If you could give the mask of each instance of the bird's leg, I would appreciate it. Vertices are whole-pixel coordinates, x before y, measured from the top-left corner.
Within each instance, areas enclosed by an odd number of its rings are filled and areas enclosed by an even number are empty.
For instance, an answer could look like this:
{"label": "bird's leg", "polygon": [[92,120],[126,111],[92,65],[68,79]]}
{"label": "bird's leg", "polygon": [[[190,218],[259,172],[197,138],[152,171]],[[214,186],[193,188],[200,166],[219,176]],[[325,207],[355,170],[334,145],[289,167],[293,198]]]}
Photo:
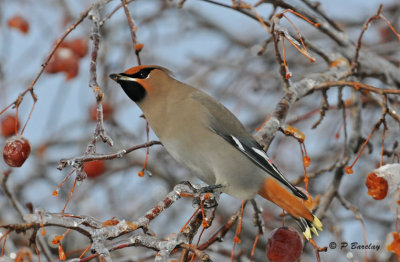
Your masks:
{"label": "bird's leg", "polygon": [[182,181],[177,184],[180,184],[188,186],[194,191],[196,190],[194,186],[188,181]]}
{"label": "bird's leg", "polygon": [[[224,186],[220,184],[216,185],[207,186],[199,188],[194,187],[189,181],[185,181],[178,183],[184,185],[185,185],[189,187],[191,192],[181,192],[178,194],[182,197],[193,197],[194,199],[194,205],[199,205],[200,203],[200,199],[203,199],[202,195],[207,195],[205,194],[209,193],[213,194],[221,192],[215,192],[217,188],[218,189],[223,187]],[[212,205],[206,205],[208,209],[208,206],[213,207],[216,205],[214,204]],[[210,200],[206,198],[205,198],[204,200]],[[206,201],[206,202],[210,202],[211,201]],[[211,198],[209,199],[213,199],[215,198]]]}
{"label": "bird's leg", "polygon": [[220,194],[220,191],[215,189],[219,189],[223,187],[223,185],[219,184],[217,185],[205,186],[195,191],[199,195],[193,199],[193,205],[199,205],[207,209],[210,208],[216,207],[218,205],[217,200],[215,196]]}
{"label": "bird's leg", "polygon": [[[180,232],[182,233],[185,228],[197,213],[200,211],[202,215],[203,219],[203,227],[206,228],[210,226],[210,222],[209,224],[207,218],[205,209],[214,209],[214,211],[218,204],[217,199],[219,197],[215,197],[214,193],[210,192],[205,192],[203,191],[204,187],[198,190],[193,194],[190,195],[193,197],[193,204],[197,206],[198,206],[194,213],[181,229]],[[212,186],[212,189],[218,188],[222,187],[219,185],[217,186]],[[206,188],[209,190],[209,187]],[[219,194],[219,192],[216,193]]]}

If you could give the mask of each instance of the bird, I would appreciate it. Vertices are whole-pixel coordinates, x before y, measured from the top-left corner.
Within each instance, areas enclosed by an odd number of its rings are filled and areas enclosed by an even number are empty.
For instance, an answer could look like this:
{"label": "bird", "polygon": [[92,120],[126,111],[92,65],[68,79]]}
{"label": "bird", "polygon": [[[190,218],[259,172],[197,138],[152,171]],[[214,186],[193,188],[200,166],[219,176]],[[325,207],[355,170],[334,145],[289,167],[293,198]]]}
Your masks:
{"label": "bird", "polygon": [[141,65],[130,68],[122,73],[110,74],[109,77],[120,85],[126,94],[142,111],[149,124],[166,150],[177,162],[186,167],[202,180],[209,185],[221,185],[221,191],[236,198],[244,200],[251,199],[258,195],[274,203],[283,209],[295,219],[307,240],[312,239],[312,233],[318,235],[317,229],[322,231],[322,223],[304,203],[309,198],[300,190],[291,184],[283,175],[267,155],[261,146],[246,129],[233,113],[211,96],[200,90],[175,79],[171,71],[161,66],[155,65]]}

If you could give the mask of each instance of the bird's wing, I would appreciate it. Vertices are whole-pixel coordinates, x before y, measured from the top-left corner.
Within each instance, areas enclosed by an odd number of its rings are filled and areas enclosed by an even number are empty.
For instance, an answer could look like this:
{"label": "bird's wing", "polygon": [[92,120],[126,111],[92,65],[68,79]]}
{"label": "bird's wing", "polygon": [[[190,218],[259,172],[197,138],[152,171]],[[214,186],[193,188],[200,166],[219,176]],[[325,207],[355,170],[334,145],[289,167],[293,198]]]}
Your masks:
{"label": "bird's wing", "polygon": [[207,111],[210,123],[210,128],[217,134],[226,140],[230,144],[249,158],[254,163],[258,166],[290,189],[294,195],[306,200],[308,198],[305,194],[290,183],[273,163],[263,149],[247,131],[238,119],[226,108],[221,104],[203,92],[195,92],[190,96],[195,100],[202,104],[205,110]]}
{"label": "bird's wing", "polygon": [[259,144],[253,139],[250,140],[246,138],[240,137],[235,137],[235,136],[219,132],[214,129],[214,131],[222,137],[228,142],[243,153],[257,165],[272,176],[283,184],[287,186],[293,193],[295,195],[303,199],[307,200],[307,196],[302,192],[290,183],[282,174],[279,170],[273,163]]}

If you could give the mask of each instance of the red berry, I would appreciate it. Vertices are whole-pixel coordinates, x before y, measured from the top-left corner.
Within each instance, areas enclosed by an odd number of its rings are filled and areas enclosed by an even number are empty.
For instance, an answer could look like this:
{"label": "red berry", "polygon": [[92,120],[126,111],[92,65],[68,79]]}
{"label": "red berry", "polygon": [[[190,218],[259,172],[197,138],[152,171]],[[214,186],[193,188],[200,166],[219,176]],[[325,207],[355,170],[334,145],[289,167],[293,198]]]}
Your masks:
{"label": "red berry", "polygon": [[[106,120],[111,118],[113,114],[113,109],[112,105],[106,102],[104,102],[102,103],[103,109],[103,120]],[[94,104],[90,109],[90,116],[91,120],[96,121],[97,121],[97,104]]]}
{"label": "red berry", "polygon": [[95,178],[99,176],[104,173],[105,169],[106,169],[105,162],[101,160],[93,160],[95,161],[85,162],[84,165],[84,171],[90,179],[91,178]]}
{"label": "red berry", "polygon": [[386,179],[382,177],[378,177],[375,173],[370,173],[367,177],[366,181],[366,185],[368,189],[368,194],[374,198],[376,200],[381,200],[385,198],[388,192],[388,183]]}
{"label": "red berry", "polygon": [[355,173],[354,172],[352,168],[353,167],[347,166],[345,168],[345,173],[350,175],[351,174]]}
{"label": "red berry", "polygon": [[1,135],[5,137],[7,137],[15,134],[16,130],[16,124],[17,126],[17,131],[19,127],[19,122],[15,115],[6,115],[1,122]]}
{"label": "red berry", "polygon": [[392,41],[396,39],[396,36],[390,28],[385,24],[379,28],[379,32],[381,41],[381,43],[386,43]]}
{"label": "red berry", "polygon": [[69,41],[63,41],[60,45],[60,47],[67,48],[71,50],[74,54],[80,58],[81,58],[87,55],[88,51],[88,39],[84,38],[79,38]]}
{"label": "red berry", "polygon": [[3,158],[4,160],[9,166],[14,167],[18,167],[22,166],[25,161],[29,156],[31,151],[31,149],[29,141],[25,138],[21,136],[13,136],[7,140],[5,146],[3,150]]}
{"label": "red berry", "polygon": [[81,58],[87,55],[88,51],[88,39],[84,38],[78,38],[74,40],[73,40],[70,42],[69,42],[68,46],[77,56]]}
{"label": "red berry", "polygon": [[9,28],[13,28],[17,29],[23,33],[24,34],[28,33],[29,29],[29,24],[27,20],[21,16],[17,15],[14,16],[8,20],[8,26]]}
{"label": "red berry", "polygon": [[77,76],[79,71],[79,59],[75,53],[68,48],[63,47],[59,47],[56,51],[46,67],[45,71],[52,74],[55,73],[61,72],[65,72],[66,76],[66,79],[69,80]]}
{"label": "red berry", "polygon": [[391,244],[387,245],[386,247],[389,252],[392,252],[396,254],[399,261],[400,259],[400,237],[398,232],[391,232],[392,236],[391,237],[392,241]]}
{"label": "red berry", "polygon": [[303,247],[303,242],[301,237],[299,233],[295,230],[291,228],[284,227],[280,227],[271,232],[267,245],[267,255],[268,259],[272,262],[290,262],[297,261],[300,257],[302,253]]}

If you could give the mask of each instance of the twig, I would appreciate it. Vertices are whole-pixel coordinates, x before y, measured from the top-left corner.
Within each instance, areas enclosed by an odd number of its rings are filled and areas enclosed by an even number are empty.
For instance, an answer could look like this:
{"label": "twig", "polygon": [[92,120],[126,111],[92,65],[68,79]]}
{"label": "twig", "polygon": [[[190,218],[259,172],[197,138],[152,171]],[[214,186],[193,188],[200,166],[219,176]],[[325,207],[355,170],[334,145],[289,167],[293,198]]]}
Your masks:
{"label": "twig", "polygon": [[[367,245],[368,245],[367,233],[365,224],[364,219],[361,213],[357,207],[352,204],[344,198],[341,195],[337,194],[337,198],[342,205],[347,209],[353,212],[355,219],[360,221],[362,228],[363,232],[364,244]],[[367,250],[364,250],[365,254],[365,261],[368,262],[368,259]]]}
{"label": "twig", "polygon": [[328,97],[327,98],[327,93],[324,89],[322,92],[322,99],[321,106],[319,112],[320,110],[320,118],[312,125],[312,129],[314,129],[318,127],[318,126],[322,121],[324,117],[326,112],[329,108]]}
{"label": "twig", "polygon": [[254,225],[258,227],[258,231],[262,233],[260,234],[264,234],[265,229],[264,228],[264,219],[263,221],[261,214],[262,216],[262,210],[258,207],[257,202],[253,199],[252,198],[251,203],[252,204],[254,211],[254,216],[253,221]]}
{"label": "twig", "polygon": [[[201,1],[209,3],[223,7],[238,11],[239,12],[253,19],[258,21],[259,20],[256,15],[255,15],[248,11],[241,8],[240,9],[240,5],[235,6],[237,7],[232,6],[222,3],[211,0],[201,0]],[[270,22],[263,20],[263,22],[266,26],[270,27]]]}
{"label": "twig", "polygon": [[212,261],[209,255],[207,254],[203,251],[192,246],[193,245],[185,244],[180,244],[179,247],[183,248],[192,252],[193,252],[196,257],[197,257],[202,261],[206,261],[210,262]]}
{"label": "twig", "polygon": [[7,185],[8,178],[11,171],[6,171],[8,172],[3,172],[1,180],[1,185],[6,195],[9,199],[11,203],[14,208],[18,213],[21,219],[26,215],[26,212],[23,207],[20,203],[10,191]]}
{"label": "twig", "polygon": [[[321,201],[318,209],[315,215],[320,218],[324,218],[327,211],[332,201],[337,194],[342,178],[344,174],[344,168],[347,164],[350,159],[350,153],[355,150],[358,146],[358,142],[361,135],[361,126],[362,122],[361,115],[361,100],[357,99],[358,103],[357,106],[352,108],[353,118],[351,131],[346,154],[343,159],[340,163],[336,168],[334,176],[329,186],[324,195],[324,197]],[[359,96],[358,92],[355,94]]]}
{"label": "twig", "polygon": [[311,3],[311,1],[307,0],[302,0],[309,8],[316,12],[320,15],[335,29],[341,32],[343,32],[343,29],[334,21],[327,16],[326,13],[321,10],[321,7],[320,9],[321,3],[319,2]]}
{"label": "twig", "polygon": [[256,237],[254,241],[252,250],[250,256],[250,261],[253,261],[253,259],[256,248],[259,238],[259,236],[264,234],[265,230],[264,225],[264,221],[262,218],[262,212],[258,206],[256,201],[253,199],[250,201],[253,206],[254,212],[253,222],[254,224],[258,229]]}
{"label": "twig", "polygon": [[327,89],[331,87],[341,87],[348,86],[353,88],[358,91],[359,89],[364,90],[372,92],[379,94],[394,94],[398,95],[400,94],[400,90],[398,89],[391,89],[377,88],[370,85],[365,84],[355,81],[338,80],[336,81],[328,81],[317,85],[313,88],[316,90],[322,89],[323,90]]}
{"label": "twig", "polygon": [[97,104],[97,122],[93,137],[91,141],[87,147],[86,153],[88,154],[96,152],[96,142],[98,138],[101,138],[103,142],[108,144],[111,146],[113,145],[113,141],[107,134],[104,129],[103,116],[102,102],[104,95],[100,87],[97,82],[97,58],[99,49],[100,39],[100,10],[106,2],[100,1],[102,0],[97,0],[94,4],[89,16],[92,21],[92,30],[91,34],[92,44],[91,60],[90,67],[89,86],[92,90],[95,96]]}
{"label": "twig", "polygon": [[[149,237],[148,235],[140,235],[131,239],[125,240],[121,243],[110,248],[105,248],[105,240],[111,240],[141,228],[146,232],[150,222],[184,195],[190,195],[200,199],[203,194],[211,194],[203,192],[203,188],[196,189],[189,183],[182,183],[175,186],[173,190],[161,201],[153,208],[146,212],[145,215],[134,221],[130,222],[123,220],[114,220],[110,223],[98,221],[92,217],[58,213],[51,213],[44,211],[39,211],[37,213],[26,215],[26,223],[22,224],[16,224],[0,225],[0,228],[2,228],[19,233],[32,229],[38,230],[45,227],[56,226],[70,229],[78,232],[88,237],[93,243],[92,249],[109,261],[109,252],[129,246],[143,246],[157,250],[166,252],[167,255],[177,246],[183,243],[184,237],[177,236],[176,239],[165,241],[150,237],[153,241],[147,242],[141,242],[142,237]],[[195,253],[204,258],[203,253]],[[89,258],[84,258],[79,261],[85,261]],[[171,243],[177,243],[172,246]],[[89,257],[96,257],[99,255]],[[193,249],[192,251],[198,252]]]}
{"label": "twig", "polygon": [[[92,5],[87,9],[81,13],[80,17],[72,24],[56,42],[53,46],[44,62],[41,66],[41,68],[39,72],[32,81],[28,88],[23,91],[23,92],[19,94],[18,98],[13,102],[2,110],[1,109],[0,115],[3,113],[12,106],[18,107],[21,103],[24,97],[28,92],[30,93],[35,104],[37,99],[35,94],[34,91],[34,87],[40,77],[43,73],[50,60],[53,56],[55,52],[67,36],[86,18],[93,7],[93,5]],[[24,124],[26,125],[28,121],[31,118],[28,118],[27,122]]]}
{"label": "twig", "polygon": [[[276,24],[274,23],[272,23],[271,30],[272,37],[274,45],[275,55],[277,62],[280,67],[280,75],[284,85],[285,89],[288,89],[290,84],[289,83],[289,77],[286,76],[290,75],[290,73],[287,69],[286,63],[284,61],[280,53],[278,44],[280,36],[280,33],[277,31],[275,29]],[[283,37],[282,40],[283,42]]]}
{"label": "twig", "polygon": [[233,226],[234,226],[240,215],[240,210],[238,210],[235,214],[231,216],[225,224],[215,233],[204,243],[198,247],[199,250],[203,250],[207,248],[215,242],[218,241],[220,241]]}
{"label": "twig", "polygon": [[[12,194],[7,185],[7,182],[9,177],[9,173],[4,171],[1,180],[1,185],[5,193],[9,199],[12,205],[19,215],[22,220],[23,221],[27,222],[25,218],[27,214],[20,202],[16,199],[16,197]],[[51,252],[44,238],[40,235],[35,236],[37,237],[41,250],[46,258],[49,262],[53,260],[53,258],[51,254]]]}
{"label": "twig", "polygon": [[135,22],[132,18],[130,14],[129,9],[127,5],[127,1],[125,0],[121,0],[125,13],[128,23],[130,30],[133,46],[137,59],[138,65],[141,65],[141,61],[140,56],[139,54],[142,48],[142,45],[138,44],[136,35],[137,27]]}
{"label": "twig", "polygon": [[272,115],[269,120],[264,123],[259,129],[255,135],[256,140],[267,149],[272,141],[274,135],[285,121],[289,110],[296,100],[306,95],[310,92],[314,90],[314,87],[320,84],[324,83],[328,81],[335,81],[339,79],[347,74],[347,66],[342,66],[336,70],[332,70],[325,73],[315,74],[310,75],[299,81],[291,84],[290,88],[286,90],[284,95],[282,99],[278,102]]}
{"label": "twig", "polygon": [[[188,243],[191,244],[193,239],[199,228],[202,224],[203,218],[202,212],[200,210],[200,206],[195,212],[189,221],[188,225],[184,226],[185,227],[181,230],[181,234],[186,238]],[[186,262],[188,254],[189,254],[189,249],[185,248],[182,252],[180,260],[180,262]]]}
{"label": "twig", "polygon": [[[307,177],[310,179],[317,177],[322,174],[328,172],[329,172],[337,168],[342,167],[346,165],[350,159],[351,158],[347,157],[340,160],[336,160],[333,164],[327,167],[314,172],[307,173]],[[304,182],[304,176],[300,176],[296,179],[291,181],[292,184],[294,185],[298,185],[303,182]]]}
{"label": "twig", "polygon": [[364,34],[367,30],[368,29],[370,24],[375,20],[380,19],[380,14],[382,10],[383,6],[381,3],[376,14],[368,19],[363,26],[362,30],[358,39],[353,60],[351,65],[351,69],[353,73],[356,73],[359,66],[358,60],[359,54],[361,47],[362,39]]}
{"label": "twig", "polygon": [[154,145],[161,145],[161,142],[157,141],[150,141],[147,143],[133,146],[126,149],[121,150],[115,153],[107,154],[87,154],[80,156],[68,159],[61,159],[58,164],[57,169],[61,170],[65,168],[67,166],[76,166],[76,163],[80,163],[78,164],[95,160],[109,160],[117,158],[121,158],[127,154],[138,149],[150,147]]}
{"label": "twig", "polygon": [[[105,23],[105,22],[111,18],[123,5],[122,3],[117,6],[108,14],[101,20],[99,24],[101,28]],[[134,1],[135,0],[127,0],[126,3],[128,4]]]}

